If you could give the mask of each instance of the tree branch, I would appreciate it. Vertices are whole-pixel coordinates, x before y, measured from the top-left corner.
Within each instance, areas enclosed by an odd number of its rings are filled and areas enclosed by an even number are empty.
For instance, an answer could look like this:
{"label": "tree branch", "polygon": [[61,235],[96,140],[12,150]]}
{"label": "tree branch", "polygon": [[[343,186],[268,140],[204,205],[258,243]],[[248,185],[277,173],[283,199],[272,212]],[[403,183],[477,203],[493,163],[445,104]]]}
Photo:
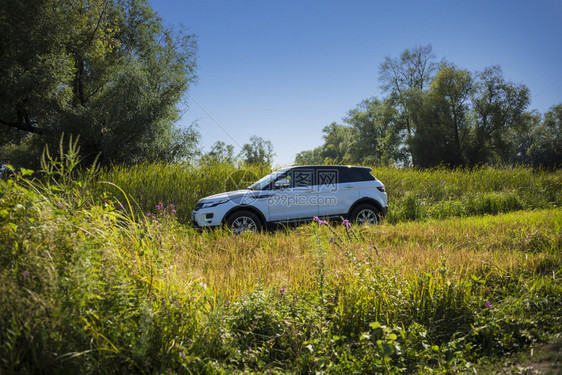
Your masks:
{"label": "tree branch", "polygon": [[20,130],[36,134],[44,134],[44,130],[37,127],[34,127],[32,123],[27,122],[23,121],[11,122],[4,121],[3,119],[0,119],[0,124]]}

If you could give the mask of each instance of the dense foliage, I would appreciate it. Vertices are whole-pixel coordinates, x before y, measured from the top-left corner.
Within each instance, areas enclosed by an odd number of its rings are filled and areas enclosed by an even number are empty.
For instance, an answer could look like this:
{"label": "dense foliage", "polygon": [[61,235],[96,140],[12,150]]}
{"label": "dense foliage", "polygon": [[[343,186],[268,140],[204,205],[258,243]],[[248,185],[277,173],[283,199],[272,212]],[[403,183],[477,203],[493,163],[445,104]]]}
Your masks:
{"label": "dense foliage", "polygon": [[[461,205],[471,202],[479,209],[470,217],[404,222],[367,228],[314,224],[261,234],[236,236],[222,230],[199,233],[177,222],[174,206],[159,203],[150,216],[133,213],[135,189],[145,187],[143,194],[160,197],[154,186],[175,182],[164,175],[168,165],[147,165],[126,176],[127,170],[118,172],[122,182],[135,179],[142,170],[153,171],[140,184],[101,193],[95,171],[74,172],[77,150],[73,148],[43,168],[49,173],[44,177],[27,170],[0,181],[0,372],[21,374],[102,373],[318,373],[474,373],[474,366],[482,359],[500,360],[504,356],[553,337],[562,330],[561,233],[562,220],[560,174],[519,170],[400,171],[387,169],[389,183],[400,197],[392,210],[416,214],[402,217],[411,220],[432,212],[427,206],[441,202],[437,196],[449,195]],[[185,194],[207,194],[225,170],[211,169],[191,173]],[[523,179],[544,209],[488,215],[520,208],[530,198],[513,194]],[[239,183],[246,177],[234,176]]]}
{"label": "dense foliage", "polygon": [[193,36],[164,26],[162,21],[144,0],[86,0],[74,1],[40,0],[19,1],[1,0],[0,37],[0,163],[37,167],[45,144],[55,148],[62,134],[80,136],[82,153],[86,162],[91,163],[97,155],[102,164],[163,160],[169,161],[189,157],[193,154],[199,135],[193,128],[177,129],[174,124],[179,116],[177,105],[194,79],[196,45]]}
{"label": "dense foliage", "polygon": [[562,104],[553,107],[543,116],[533,111],[529,111],[530,93],[527,87],[506,80],[499,66],[486,67],[483,71],[472,73],[445,61],[437,62],[430,45],[407,50],[398,58],[387,57],[381,65],[379,78],[386,97],[366,99],[343,118],[344,125],[333,123],[324,128],[324,144],[317,148],[299,153],[294,162],[301,164],[341,163],[350,164],[412,165],[419,167],[449,166],[502,165],[529,164],[557,169],[562,163]]}

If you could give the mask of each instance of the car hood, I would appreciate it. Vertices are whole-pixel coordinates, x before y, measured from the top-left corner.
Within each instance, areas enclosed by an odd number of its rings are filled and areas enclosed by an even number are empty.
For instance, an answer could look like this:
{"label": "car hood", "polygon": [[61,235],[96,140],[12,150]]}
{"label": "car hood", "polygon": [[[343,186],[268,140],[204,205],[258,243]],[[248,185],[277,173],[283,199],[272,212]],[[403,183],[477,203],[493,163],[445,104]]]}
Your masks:
{"label": "car hood", "polygon": [[200,198],[200,202],[216,201],[216,200],[231,199],[240,196],[244,195],[245,193],[251,191],[247,189],[242,190],[232,191],[220,193],[205,197],[201,199]]}
{"label": "car hood", "polygon": [[211,195],[203,198],[199,200],[199,203],[205,203],[210,201],[214,201],[227,199],[231,201],[236,204],[249,204],[258,199],[268,198],[271,194],[271,192],[267,191],[244,189],[240,190],[232,191]]}

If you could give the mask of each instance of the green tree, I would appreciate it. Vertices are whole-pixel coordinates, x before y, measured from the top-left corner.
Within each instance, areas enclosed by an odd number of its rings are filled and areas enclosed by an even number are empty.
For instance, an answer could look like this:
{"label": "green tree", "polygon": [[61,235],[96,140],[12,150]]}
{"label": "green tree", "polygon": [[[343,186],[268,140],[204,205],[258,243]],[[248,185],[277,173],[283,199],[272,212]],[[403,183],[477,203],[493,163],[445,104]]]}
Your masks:
{"label": "green tree", "polygon": [[353,163],[366,164],[370,165],[377,164],[407,164],[408,156],[406,151],[401,145],[405,137],[403,130],[402,116],[400,116],[396,107],[392,105],[392,101],[388,99],[381,101],[375,98],[371,98],[362,102],[354,109],[350,111],[343,121],[352,127],[352,141],[347,153],[349,161]]}
{"label": "green tree", "polygon": [[329,125],[323,128],[324,137],[323,137],[325,142],[322,148],[321,154],[324,160],[323,162],[327,164],[337,164],[350,162],[350,156],[349,152],[352,144],[353,130],[351,127],[333,122]]}
{"label": "green tree", "polygon": [[228,145],[221,141],[216,141],[212,146],[210,151],[201,156],[201,163],[206,164],[210,164],[214,163],[221,164],[234,164],[236,160],[234,153],[234,146],[229,144]]}
{"label": "green tree", "polygon": [[512,141],[514,146],[512,152],[511,165],[525,165],[532,164],[532,161],[529,155],[529,150],[533,144],[535,131],[536,128],[542,125],[543,117],[538,111],[534,110],[525,112],[521,115],[519,120],[518,131],[514,133]]}
{"label": "green tree", "polygon": [[412,156],[415,165],[427,167],[443,164],[454,166],[466,165],[466,151],[468,147],[470,124],[468,115],[470,100],[473,90],[473,81],[471,73],[465,70],[458,69],[451,65],[445,64],[440,67],[439,73],[433,81],[427,93],[413,93],[409,99],[409,107],[416,129],[415,134],[410,141]]}
{"label": "green tree", "polygon": [[477,164],[510,163],[515,159],[518,147],[518,143],[522,135],[528,134],[530,130],[528,127],[529,119],[522,116],[530,102],[530,96],[528,88],[524,85],[517,85],[505,80],[501,69],[498,65],[484,69],[479,75],[473,100],[474,114],[474,120],[471,138],[471,146],[469,158],[469,164],[473,165]]}
{"label": "green tree", "polygon": [[250,139],[250,143],[244,144],[241,151],[240,156],[242,160],[246,164],[257,165],[270,166],[273,160],[273,156],[275,155],[272,143],[269,141],[257,136],[252,136]]}
{"label": "green tree", "polygon": [[532,143],[527,152],[530,162],[536,166],[542,166],[550,168],[558,168],[562,167],[562,103],[553,107],[545,114],[543,123],[532,130],[530,137]]}
{"label": "green tree", "polygon": [[383,91],[389,93],[389,99],[395,102],[397,108],[404,117],[403,123],[408,135],[412,135],[412,127],[408,110],[407,100],[410,95],[409,91],[417,91],[421,92],[426,91],[433,80],[440,65],[437,61],[431,45],[426,45],[404,50],[398,59],[387,56],[384,61],[379,67],[379,79]]}
{"label": "green tree", "polygon": [[162,21],[144,0],[78,0],[74,1],[40,0],[17,1],[1,0],[2,16],[0,20],[0,124],[3,135],[0,139],[0,160],[29,165],[36,163],[45,144],[56,144],[63,132],[68,135],[80,136],[82,155],[87,161],[99,154],[103,163],[133,163],[143,160],[172,160],[192,156],[198,135],[195,128],[178,129],[173,125],[179,116],[177,105],[195,78],[195,54],[196,46],[193,36],[164,27]]}
{"label": "green tree", "polygon": [[298,154],[295,159],[295,163],[300,165],[311,164],[337,164],[354,163],[352,152],[354,133],[354,129],[350,126],[338,124],[334,122],[323,128],[323,134],[324,144],[312,150],[304,151]]}
{"label": "green tree", "polygon": [[296,155],[294,164],[298,165],[318,165],[324,163],[324,158],[322,155],[322,145],[312,150],[306,150],[301,152]]}

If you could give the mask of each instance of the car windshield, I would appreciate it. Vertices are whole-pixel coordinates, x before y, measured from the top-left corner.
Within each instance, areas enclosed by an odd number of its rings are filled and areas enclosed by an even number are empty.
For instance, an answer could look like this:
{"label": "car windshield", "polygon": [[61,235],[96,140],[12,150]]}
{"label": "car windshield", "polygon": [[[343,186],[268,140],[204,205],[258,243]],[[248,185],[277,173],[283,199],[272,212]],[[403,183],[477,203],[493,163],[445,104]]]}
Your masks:
{"label": "car windshield", "polygon": [[288,170],[290,168],[284,168],[286,169],[281,169],[274,172],[264,177],[248,187],[248,189],[253,190],[262,190],[268,186],[271,183]]}

